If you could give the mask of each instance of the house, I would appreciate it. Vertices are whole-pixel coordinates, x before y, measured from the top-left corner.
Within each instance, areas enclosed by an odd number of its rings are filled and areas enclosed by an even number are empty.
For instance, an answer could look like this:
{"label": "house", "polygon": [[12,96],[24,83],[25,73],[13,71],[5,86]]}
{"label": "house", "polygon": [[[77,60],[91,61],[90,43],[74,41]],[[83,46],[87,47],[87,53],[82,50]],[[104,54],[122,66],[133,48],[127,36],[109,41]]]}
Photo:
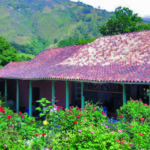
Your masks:
{"label": "house", "polygon": [[[18,112],[20,107],[24,107],[29,108],[29,114],[32,115],[32,103],[36,104],[36,100],[46,97],[49,101],[53,99],[52,103],[54,103],[54,98],[56,96],[57,104],[67,108],[71,105],[80,105],[80,107],[84,108],[84,101],[91,100],[95,102],[99,101],[111,108],[114,106],[116,110],[131,97],[134,99],[138,99],[144,97],[150,88],[150,30],[146,31],[143,31],[123,34],[100,37],[91,43],[83,45],[79,45],[48,49],[43,51],[33,59],[29,61],[19,62],[12,62],[0,69],[0,89],[3,95],[8,98],[16,102],[16,111]],[[146,103],[150,103],[150,96],[145,99]]]}

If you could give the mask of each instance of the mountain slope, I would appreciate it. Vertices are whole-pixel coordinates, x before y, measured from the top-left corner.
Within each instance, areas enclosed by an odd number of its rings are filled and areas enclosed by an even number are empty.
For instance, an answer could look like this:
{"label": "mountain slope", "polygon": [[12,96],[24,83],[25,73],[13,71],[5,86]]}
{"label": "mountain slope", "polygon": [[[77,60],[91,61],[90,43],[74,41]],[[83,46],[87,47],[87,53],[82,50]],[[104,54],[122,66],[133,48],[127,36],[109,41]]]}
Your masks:
{"label": "mountain slope", "polygon": [[72,37],[75,39],[86,38],[91,38],[100,35],[99,30],[99,26],[105,23],[112,14],[104,10],[96,9],[88,5],[86,5],[80,2],[75,3],[68,0],[1,0],[0,7],[0,34],[6,38],[18,49],[24,52],[29,53],[33,53],[37,54],[43,49],[53,44],[57,44],[60,40],[65,39]]}
{"label": "mountain slope", "polygon": [[150,23],[150,16],[145,17],[141,18],[143,19],[143,21]]}

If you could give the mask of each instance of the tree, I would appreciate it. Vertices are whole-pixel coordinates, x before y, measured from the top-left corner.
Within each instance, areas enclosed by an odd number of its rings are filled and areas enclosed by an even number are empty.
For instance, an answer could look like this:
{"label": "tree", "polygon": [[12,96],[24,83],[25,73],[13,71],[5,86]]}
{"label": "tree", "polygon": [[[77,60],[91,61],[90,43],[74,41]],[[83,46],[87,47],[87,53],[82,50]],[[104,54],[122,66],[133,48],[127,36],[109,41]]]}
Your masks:
{"label": "tree", "polygon": [[125,7],[121,8],[123,7],[119,7],[115,9],[115,12],[114,16],[113,16],[109,19],[108,20],[106,24],[107,25],[102,25],[100,28],[100,30],[101,34],[106,35],[113,35],[121,33],[125,33],[129,32],[140,31],[141,29],[145,30],[148,28],[146,28],[142,25],[141,24],[139,28],[139,24],[142,23],[142,18],[137,16],[139,15],[137,14],[133,14],[133,11],[128,8]]}
{"label": "tree", "polygon": [[85,44],[90,43],[97,39],[97,37],[95,37],[88,39],[83,39],[85,38],[79,39],[76,43],[76,45]]}
{"label": "tree", "polygon": [[21,59],[17,57],[16,53],[17,53],[16,49],[10,45],[10,43],[4,38],[0,36],[0,68],[2,68],[2,67],[10,62],[17,61],[21,61]]}

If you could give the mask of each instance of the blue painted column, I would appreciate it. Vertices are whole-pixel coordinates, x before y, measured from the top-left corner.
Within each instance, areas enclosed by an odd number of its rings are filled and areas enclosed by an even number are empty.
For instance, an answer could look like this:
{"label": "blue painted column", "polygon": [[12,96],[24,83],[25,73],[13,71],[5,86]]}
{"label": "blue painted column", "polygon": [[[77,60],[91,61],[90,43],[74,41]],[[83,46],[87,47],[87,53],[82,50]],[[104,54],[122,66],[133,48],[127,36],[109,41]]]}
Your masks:
{"label": "blue painted column", "polygon": [[19,81],[17,79],[16,86],[16,112],[19,113]]}
{"label": "blue painted column", "polygon": [[123,88],[123,105],[126,104],[126,91],[125,84],[122,84]]}
{"label": "blue painted column", "polygon": [[32,81],[29,81],[29,116],[32,117]]}
{"label": "blue painted column", "polygon": [[84,86],[82,81],[81,83],[81,107],[83,112],[84,110],[84,99],[83,92]]}
{"label": "blue painted column", "polygon": [[69,83],[70,82],[66,81],[66,108],[69,109]]}
{"label": "blue painted column", "polygon": [[6,107],[7,99],[7,80],[5,78],[5,105]]}
{"label": "blue painted column", "polygon": [[55,95],[55,81],[52,81],[52,106],[55,102],[55,97],[54,99]]}
{"label": "blue painted column", "polygon": [[150,104],[150,84],[149,86],[149,106]]}

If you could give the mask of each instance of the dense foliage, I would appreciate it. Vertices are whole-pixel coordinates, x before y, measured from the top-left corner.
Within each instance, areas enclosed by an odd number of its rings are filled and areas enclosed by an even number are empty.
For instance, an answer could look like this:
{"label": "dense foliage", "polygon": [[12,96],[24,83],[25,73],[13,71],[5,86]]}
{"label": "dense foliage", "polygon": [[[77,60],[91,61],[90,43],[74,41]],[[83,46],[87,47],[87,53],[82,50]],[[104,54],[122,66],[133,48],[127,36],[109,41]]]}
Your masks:
{"label": "dense foliage", "polygon": [[150,30],[150,24],[139,24],[142,23],[142,18],[137,15],[139,14],[134,14],[133,11],[128,8],[122,7],[124,8],[120,7],[117,7],[115,11],[115,15],[113,16],[109,19],[108,20],[106,24],[107,25],[102,25],[100,28],[100,33],[104,35],[111,35],[126,33],[130,32],[146,30]]}
{"label": "dense foliage", "polygon": [[94,41],[97,37],[95,37],[88,39],[83,38],[81,39],[77,39],[79,38],[75,39],[72,37],[69,38],[64,40],[62,40],[58,43],[58,47],[62,47],[66,46],[77,45],[90,43]]}
{"label": "dense foliage", "polygon": [[[69,110],[67,109],[63,110],[61,106],[52,105],[54,106],[47,106],[50,102],[44,98],[38,101],[43,106],[36,109],[44,112],[39,115],[41,116],[45,116],[43,123],[40,121],[36,121],[34,117],[30,117],[26,114],[18,113],[20,114],[14,113],[10,110],[4,107],[0,106],[0,118],[1,122],[0,127],[0,149],[6,149],[11,150],[24,149],[47,150],[59,150],[63,149],[67,150],[80,149],[86,150],[84,149],[95,150],[99,149],[106,150],[114,150],[118,149],[123,150],[135,149],[140,150],[145,150],[150,149],[150,134],[149,130],[150,124],[150,109],[149,105],[143,103],[141,99],[136,101],[132,100],[128,101],[126,105],[122,106],[118,111],[117,109],[119,121],[117,120],[107,118],[105,113],[101,108],[96,105],[91,104],[87,102],[83,111],[81,108],[70,106]],[[143,111],[137,110],[137,106],[142,108],[140,109]],[[146,114],[142,112],[146,112]]]}
{"label": "dense foliage", "polygon": [[17,57],[16,53],[17,55],[17,53],[16,49],[10,45],[10,43],[4,38],[0,36],[0,68],[9,63],[10,62],[16,61],[20,61],[21,59]]}
{"label": "dense foliage", "polygon": [[[1,0],[0,7],[0,27],[1,35],[7,38],[17,50],[27,53],[33,54],[37,54],[42,50],[50,46],[53,47],[57,47],[58,42],[65,39],[73,38],[78,37],[78,39],[85,38],[92,38],[100,35],[98,26],[104,24],[111,15],[112,14],[104,10],[94,8],[88,5],[86,5],[80,2],[75,3],[69,0],[10,0]],[[9,19],[9,24],[8,22]]]}

